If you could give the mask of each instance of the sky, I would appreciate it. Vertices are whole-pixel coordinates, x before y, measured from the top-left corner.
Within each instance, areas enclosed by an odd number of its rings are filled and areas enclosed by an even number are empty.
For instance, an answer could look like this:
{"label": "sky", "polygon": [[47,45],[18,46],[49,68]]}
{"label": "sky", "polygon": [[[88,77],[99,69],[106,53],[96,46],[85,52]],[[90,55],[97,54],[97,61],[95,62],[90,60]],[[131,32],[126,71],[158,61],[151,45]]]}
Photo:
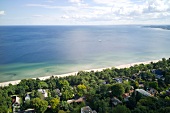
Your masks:
{"label": "sky", "polygon": [[117,25],[122,24],[142,24],[146,25],[157,24],[170,24],[170,0],[0,0],[0,25]]}

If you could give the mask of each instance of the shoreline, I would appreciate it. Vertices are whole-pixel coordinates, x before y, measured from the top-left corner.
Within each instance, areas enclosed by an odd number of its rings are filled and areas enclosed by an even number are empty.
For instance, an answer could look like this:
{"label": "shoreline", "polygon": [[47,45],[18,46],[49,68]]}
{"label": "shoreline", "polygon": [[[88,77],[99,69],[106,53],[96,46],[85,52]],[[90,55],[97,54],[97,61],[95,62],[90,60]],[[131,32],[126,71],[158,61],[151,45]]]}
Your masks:
{"label": "shoreline", "polygon": [[[128,64],[124,64],[116,66],[110,67],[101,68],[95,69],[81,70],[87,72],[94,71],[95,72],[99,71],[99,72],[104,70],[105,69],[110,69],[114,67],[119,69],[124,68],[128,68],[135,65],[144,64],[148,64],[152,62],[154,63],[160,61],[160,59],[158,60],[153,60],[141,62],[132,63]],[[36,77],[39,78],[40,80],[44,80],[48,79],[53,76],[56,77],[63,77],[72,76],[76,76],[78,72],[78,71],[74,72],[68,73],[65,74],[55,75],[40,77]],[[8,86],[10,84],[15,85],[19,84],[21,80],[13,80],[15,81],[2,82],[0,83],[0,87]],[[28,78],[31,79],[37,79],[35,78]]]}

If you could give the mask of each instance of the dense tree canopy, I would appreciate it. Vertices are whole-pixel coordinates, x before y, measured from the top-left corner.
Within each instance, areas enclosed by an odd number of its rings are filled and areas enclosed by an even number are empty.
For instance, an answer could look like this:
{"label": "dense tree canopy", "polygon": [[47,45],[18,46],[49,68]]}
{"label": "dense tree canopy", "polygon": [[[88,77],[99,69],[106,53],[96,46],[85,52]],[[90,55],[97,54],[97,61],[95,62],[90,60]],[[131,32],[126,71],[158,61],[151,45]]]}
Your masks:
{"label": "dense tree canopy", "polygon": [[58,108],[60,101],[58,98],[55,98],[51,99],[51,100],[49,104],[51,105],[51,109],[55,112],[59,109]]}
{"label": "dense tree canopy", "polygon": [[122,96],[123,93],[125,93],[125,90],[122,84],[116,84],[111,87],[111,88],[113,96],[119,97]]}
{"label": "dense tree canopy", "polygon": [[33,108],[34,108],[37,113],[44,113],[46,111],[48,104],[48,102],[44,100],[42,100],[39,98],[35,98],[31,100],[31,104]]}

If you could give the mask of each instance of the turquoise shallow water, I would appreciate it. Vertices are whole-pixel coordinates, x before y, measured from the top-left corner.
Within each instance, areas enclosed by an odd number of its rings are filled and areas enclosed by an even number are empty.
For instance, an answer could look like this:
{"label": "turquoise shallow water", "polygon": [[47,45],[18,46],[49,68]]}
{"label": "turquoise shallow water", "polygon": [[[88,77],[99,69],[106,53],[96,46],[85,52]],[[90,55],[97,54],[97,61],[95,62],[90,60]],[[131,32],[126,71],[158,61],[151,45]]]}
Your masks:
{"label": "turquoise shallow water", "polygon": [[100,68],[114,66],[118,65],[151,60],[160,59],[164,57],[168,58],[170,55],[170,30],[165,30],[150,28],[146,28],[139,26],[4,26],[0,26],[0,82],[20,79],[37,77],[58,74],[62,74],[77,71],[88,69],[96,68]]}

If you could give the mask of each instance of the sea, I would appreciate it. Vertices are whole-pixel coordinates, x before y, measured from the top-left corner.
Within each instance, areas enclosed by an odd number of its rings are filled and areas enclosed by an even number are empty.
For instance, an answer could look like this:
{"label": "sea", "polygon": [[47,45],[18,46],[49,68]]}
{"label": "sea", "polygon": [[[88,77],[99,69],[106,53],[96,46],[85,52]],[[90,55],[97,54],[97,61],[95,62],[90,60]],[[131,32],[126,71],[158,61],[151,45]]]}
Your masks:
{"label": "sea", "polygon": [[163,58],[170,58],[170,30],[152,27],[148,27],[137,25],[111,25],[109,26],[0,26],[0,82],[22,79],[32,78],[52,75],[56,75],[79,71],[83,70],[117,66],[119,65],[160,59]]}

